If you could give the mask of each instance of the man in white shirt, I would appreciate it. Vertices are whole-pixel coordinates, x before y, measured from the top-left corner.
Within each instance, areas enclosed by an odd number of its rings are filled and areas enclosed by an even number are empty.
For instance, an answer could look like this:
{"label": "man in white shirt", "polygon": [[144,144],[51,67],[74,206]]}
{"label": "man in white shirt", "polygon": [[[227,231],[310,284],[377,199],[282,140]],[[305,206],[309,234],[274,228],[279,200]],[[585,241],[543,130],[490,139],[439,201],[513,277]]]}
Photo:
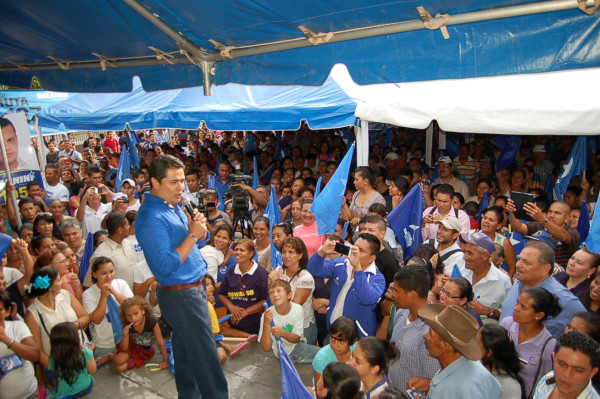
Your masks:
{"label": "man in white shirt", "polygon": [[426,242],[434,245],[438,251],[438,254],[444,266],[444,274],[451,275],[455,265],[458,266],[462,276],[470,279],[472,272],[465,268],[464,257],[464,253],[462,249],[458,244],[458,238],[460,235],[462,228],[461,222],[456,217],[450,216],[443,217],[445,218],[434,223],[439,225],[436,235],[436,239]]}
{"label": "man in white shirt", "polygon": [[[107,257],[111,259],[116,270],[115,278],[123,279],[127,282],[130,288],[133,288],[135,266],[137,262],[137,256],[132,243],[125,239],[129,234],[130,225],[124,214],[115,212],[107,216],[106,223],[108,234],[104,242],[96,249],[89,263],[93,263],[94,259],[101,256]],[[92,286],[91,273],[88,272],[84,281],[84,286]]]}
{"label": "man in white shirt", "polygon": [[106,204],[101,202],[101,195],[100,195],[97,187],[93,186],[88,186],[81,200],[76,216],[81,223],[83,236],[86,237],[89,232],[95,233],[102,228],[101,222],[104,218],[112,209],[112,203],[108,203]]}
{"label": "man in white shirt", "polygon": [[456,178],[453,174],[453,164],[451,158],[447,156],[443,157],[439,158],[438,165],[437,163],[439,177],[435,180],[434,184],[450,184],[454,188],[454,192],[457,192],[463,195],[464,199],[470,197],[468,188],[466,183],[461,179]]}
{"label": "man in white shirt", "polygon": [[60,177],[58,172],[58,168],[54,165],[47,165],[45,169],[45,182],[44,187],[47,194],[50,200],[57,200],[62,201],[66,208],[69,200],[69,192],[66,186],[59,182]]}
{"label": "man in white shirt", "polygon": [[480,315],[484,324],[496,323],[500,315],[500,309],[505,298],[512,286],[510,277],[502,271],[490,263],[491,256],[495,251],[495,244],[484,232],[477,232],[472,235],[463,235],[464,247],[464,256],[466,268],[472,271],[472,276],[470,280],[473,286],[474,300],[470,303],[470,307],[478,314]]}

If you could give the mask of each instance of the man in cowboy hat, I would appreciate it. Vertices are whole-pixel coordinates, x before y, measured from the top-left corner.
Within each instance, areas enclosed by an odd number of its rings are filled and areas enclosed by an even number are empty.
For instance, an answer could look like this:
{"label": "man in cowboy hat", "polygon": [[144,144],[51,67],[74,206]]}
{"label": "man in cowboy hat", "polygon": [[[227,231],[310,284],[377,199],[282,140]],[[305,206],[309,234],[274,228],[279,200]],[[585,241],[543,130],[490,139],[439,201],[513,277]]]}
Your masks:
{"label": "man in cowboy hat", "polygon": [[419,311],[419,317],[429,325],[430,330],[425,336],[428,354],[437,359],[441,368],[431,381],[428,399],[449,398],[492,399],[500,397],[502,391],[501,386],[487,369],[480,363],[481,351],[476,338],[478,330],[478,324],[473,317],[460,307],[455,305],[446,306],[439,304],[432,304],[422,307]]}

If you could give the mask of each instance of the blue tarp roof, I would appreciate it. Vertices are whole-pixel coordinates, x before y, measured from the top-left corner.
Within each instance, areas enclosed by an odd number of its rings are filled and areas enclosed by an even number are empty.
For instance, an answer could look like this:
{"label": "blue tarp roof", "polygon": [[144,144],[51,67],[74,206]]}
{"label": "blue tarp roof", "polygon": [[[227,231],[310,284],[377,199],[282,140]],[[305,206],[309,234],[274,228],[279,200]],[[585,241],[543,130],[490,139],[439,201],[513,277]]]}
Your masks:
{"label": "blue tarp roof", "polygon": [[[418,30],[230,59],[215,64],[213,83],[321,85],[335,63],[346,64],[355,82],[363,84],[451,79],[553,71],[600,66],[600,19],[598,13],[589,16],[577,9],[448,26],[449,39],[445,40],[439,30]],[[0,83],[20,87],[29,87],[32,76],[38,76],[45,89],[76,92],[131,91],[131,76],[139,75],[147,91],[203,85],[200,67],[182,64],[112,67],[110,62],[133,63],[135,58],[144,57],[144,62],[156,61],[156,54],[150,46],[167,53],[179,62],[186,60],[176,42],[127,5],[125,0],[23,0],[1,2],[0,27]],[[423,6],[433,16],[439,13],[451,15],[515,6],[535,7],[538,2],[531,0],[331,0],[276,0],[138,0],[141,5],[182,36],[187,44],[193,43],[211,55],[220,53],[213,43],[236,47],[303,38],[299,25],[317,34],[420,19],[416,7]],[[98,59],[93,53],[108,58],[104,72],[98,65],[84,69],[72,69],[68,63]],[[28,70],[29,65],[53,62],[50,56],[68,70]],[[551,4],[565,3],[577,4],[577,0],[546,1]]]}
{"label": "blue tarp roof", "polygon": [[39,126],[57,128],[62,121],[68,130],[122,130],[126,123],[130,123],[132,129],[173,128],[197,129],[201,120],[205,121],[210,129],[217,130],[295,130],[299,128],[301,120],[305,120],[313,130],[348,126],[356,123],[355,113],[356,102],[345,93],[331,76],[322,87],[247,86],[232,84],[215,87],[213,96],[204,96],[202,87],[154,92],[150,93],[144,91],[138,80],[133,91],[129,93],[79,94],[38,113]]}

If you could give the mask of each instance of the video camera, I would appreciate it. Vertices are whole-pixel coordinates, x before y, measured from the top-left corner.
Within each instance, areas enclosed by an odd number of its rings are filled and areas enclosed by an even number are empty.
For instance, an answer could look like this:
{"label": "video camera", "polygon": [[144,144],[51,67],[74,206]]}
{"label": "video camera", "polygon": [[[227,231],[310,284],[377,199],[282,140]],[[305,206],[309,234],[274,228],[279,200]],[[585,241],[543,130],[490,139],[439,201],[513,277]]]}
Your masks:
{"label": "video camera", "polygon": [[235,173],[231,175],[231,184],[228,193],[232,198],[234,217],[239,216],[247,215],[249,211],[249,193],[236,184],[252,185],[253,180],[252,176],[243,174],[239,165],[235,165]]}

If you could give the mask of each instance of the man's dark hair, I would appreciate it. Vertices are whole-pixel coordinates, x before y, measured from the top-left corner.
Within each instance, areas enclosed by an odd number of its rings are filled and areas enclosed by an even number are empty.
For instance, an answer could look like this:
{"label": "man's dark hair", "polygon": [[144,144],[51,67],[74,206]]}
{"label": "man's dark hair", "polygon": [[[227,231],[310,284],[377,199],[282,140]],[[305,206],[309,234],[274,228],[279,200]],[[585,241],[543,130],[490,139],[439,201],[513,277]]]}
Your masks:
{"label": "man's dark hair", "polygon": [[89,175],[96,173],[102,173],[100,168],[98,166],[90,164],[89,169],[88,171]]}
{"label": "man's dark hair", "polygon": [[302,195],[307,191],[311,193],[311,197],[315,198],[314,197],[314,195],[315,193],[313,189],[307,186],[304,186],[299,189],[297,194],[298,196],[298,198],[302,198]]}
{"label": "man's dark hair", "polygon": [[27,183],[26,187],[28,192],[30,191],[31,187],[38,186],[42,187],[41,186],[41,184],[37,181],[31,181]]}
{"label": "man's dark hair", "polygon": [[430,287],[430,280],[428,270],[424,267],[415,265],[401,268],[394,276],[394,281],[397,286],[406,292],[414,291],[418,294],[420,298],[427,298]]}
{"label": "man's dark hair", "polygon": [[381,243],[379,239],[374,235],[369,233],[361,233],[358,238],[361,238],[365,240],[369,243],[369,247],[371,252],[370,255],[377,255],[380,249]]}
{"label": "man's dark hair", "polygon": [[20,200],[18,204],[19,209],[20,209],[25,205],[29,203],[34,204],[36,207],[39,203],[38,202],[29,197],[25,197]]}
{"label": "man's dark hair", "polygon": [[106,224],[107,230],[109,235],[116,233],[117,229],[123,227],[126,222],[126,218],[124,214],[117,212],[113,212],[108,215],[106,219]]}
{"label": "man's dark hair", "polygon": [[439,194],[446,194],[450,196],[451,199],[455,191],[453,187],[449,184],[438,184],[437,187],[436,195]]}
{"label": "man's dark hair", "polygon": [[54,169],[58,171],[58,166],[57,166],[54,164],[47,164],[44,170]]}
{"label": "man's dark hair", "polygon": [[383,167],[379,166],[376,166],[372,168],[375,179],[377,179],[377,177],[381,177],[384,182],[387,180],[387,169]]}
{"label": "man's dark hair", "polygon": [[578,331],[571,331],[559,337],[555,353],[558,354],[561,348],[569,348],[576,352],[580,352],[589,357],[592,368],[600,367],[600,347],[596,341],[587,335]]}
{"label": "man's dark hair", "polygon": [[196,178],[200,179],[200,176],[201,174],[199,169],[192,169],[186,173],[185,174],[186,177],[192,175],[196,176]]}
{"label": "man's dark hair", "polygon": [[387,225],[387,224],[385,220],[382,216],[378,215],[368,215],[365,220],[366,223],[369,223],[376,224],[380,231],[386,231]]}
{"label": "man's dark hair", "polygon": [[0,128],[5,128],[9,126],[11,126],[15,132],[16,134],[16,130],[13,124],[10,120],[6,118],[0,117]]}
{"label": "man's dark hair", "polygon": [[[165,178],[169,168],[183,169],[184,165],[181,160],[173,156],[169,155],[161,155],[153,160],[150,166],[149,174],[151,179],[152,178],[156,179],[159,183]],[[151,183],[152,186],[152,180]]]}

